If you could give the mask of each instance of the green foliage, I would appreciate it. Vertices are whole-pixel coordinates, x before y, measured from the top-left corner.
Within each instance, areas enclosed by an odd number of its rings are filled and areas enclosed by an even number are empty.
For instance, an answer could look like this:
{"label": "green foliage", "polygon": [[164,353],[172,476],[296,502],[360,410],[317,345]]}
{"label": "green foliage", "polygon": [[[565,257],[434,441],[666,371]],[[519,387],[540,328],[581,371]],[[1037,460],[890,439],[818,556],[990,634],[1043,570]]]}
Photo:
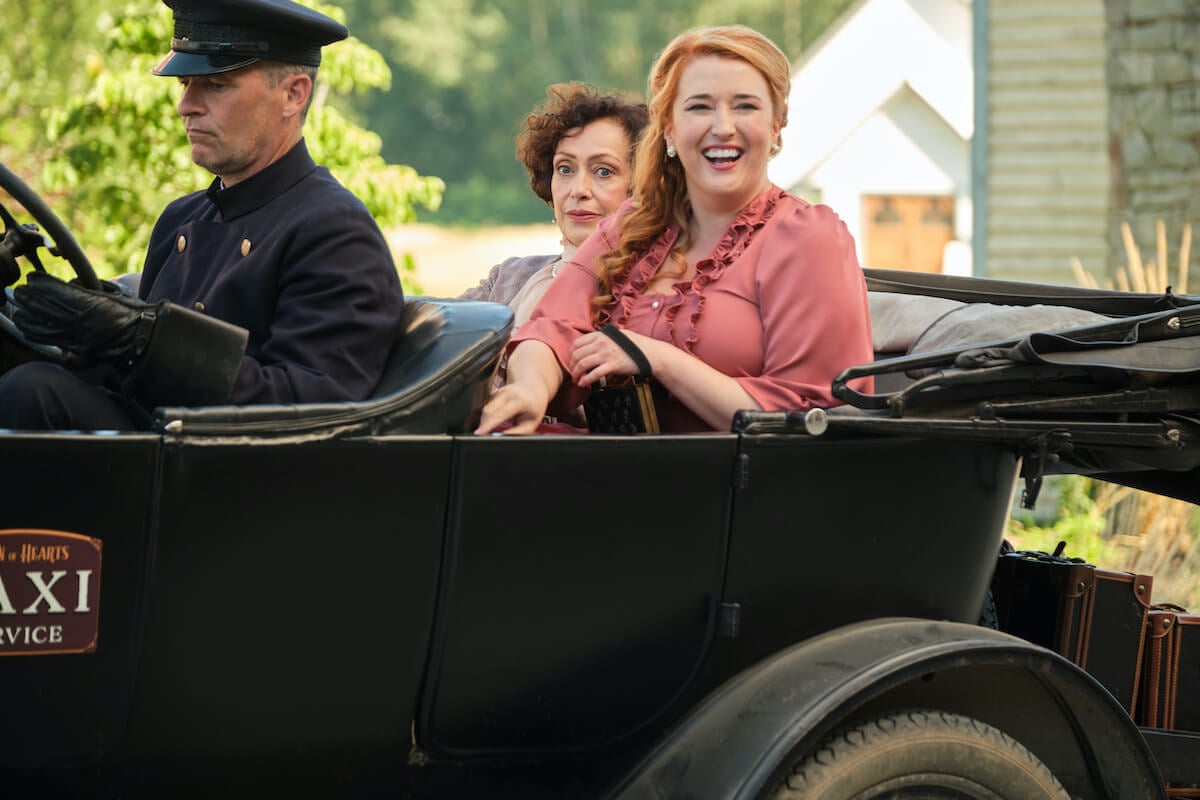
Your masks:
{"label": "green foliage", "polygon": [[44,139],[44,117],[46,110],[72,92],[83,90],[88,78],[77,66],[83,63],[88,49],[87,42],[95,39],[95,25],[98,12],[94,4],[79,0],[0,0],[0,18],[6,21],[7,33],[0,48],[0,160],[19,174],[32,175],[42,161],[41,143]]}
{"label": "green foliage", "polygon": [[1122,558],[1116,546],[1102,536],[1107,523],[1104,514],[1097,508],[1094,498],[1095,482],[1085,476],[1067,475],[1058,481],[1061,488],[1055,522],[1048,526],[1035,525],[1030,514],[1014,514],[1006,530],[1006,537],[1016,549],[1053,552],[1060,541],[1067,543],[1063,554],[1069,557],[1080,558],[1092,564],[1114,563]]}
{"label": "green foliage", "polygon": [[520,180],[514,177],[512,181],[499,182],[477,175],[446,187],[444,202],[438,217],[441,222],[454,221],[465,226],[502,224],[515,221],[531,223],[552,222],[553,211],[531,191],[527,180]]}
{"label": "green foliage", "polygon": [[106,51],[94,51],[87,56],[84,70],[91,82],[86,92],[71,96],[47,115],[47,158],[37,188],[56,197],[55,209],[78,239],[102,276],[139,269],[155,217],[172,198],[206,185],[204,174],[190,162],[182,129],[174,109],[174,82],[156,78],[149,72],[162,54],[162,42],[170,40],[171,19],[165,8],[154,13],[101,14],[98,25],[107,43]]}
{"label": "green foliage", "polygon": [[[381,54],[353,36],[346,41],[328,49],[323,56],[316,96],[305,125],[306,142],[315,161],[327,166],[343,184],[360,198],[383,228],[414,221],[418,207],[436,211],[441,201],[444,185],[441,179],[421,176],[412,167],[387,163],[382,154],[382,139],[378,134],[360,127],[350,120],[339,109],[325,102],[330,92],[340,95],[365,94],[372,90],[387,90],[391,84],[391,72]],[[312,5],[323,13],[344,22],[346,17],[340,8],[317,3]]]}
{"label": "green foliage", "polygon": [[[172,33],[171,11],[164,5],[143,1],[123,6],[112,0],[94,2],[31,0],[47,17],[33,27],[46,35],[13,43],[27,60],[0,53],[1,78],[0,113],[7,146],[0,155],[17,161],[25,174],[41,173],[33,181],[78,239],[102,276],[140,269],[154,220],[171,199],[208,186],[213,176],[191,163],[185,134],[176,109],[180,89],[176,80],[153,76],[151,69],[164,54]],[[382,55],[354,37],[326,50],[313,103],[304,129],[313,159],[328,166],[364,202],[383,228],[414,220],[418,208],[437,209],[444,187],[440,179],[422,176],[410,167],[386,163],[381,137],[350,120],[344,98],[390,87],[391,73]],[[340,7],[309,3],[334,18],[345,19]],[[14,143],[36,151],[36,157],[22,157]],[[35,92],[38,81],[44,81],[48,91]],[[35,109],[26,103],[34,99],[45,105]],[[0,0],[1,10],[12,0]]]}
{"label": "green foliage", "polygon": [[643,95],[650,65],[659,51],[676,35],[691,26],[742,23],[767,33],[795,60],[853,0],[807,0],[785,3],[769,0],[609,0],[603,4],[559,0],[345,0],[350,27],[385,55],[396,76],[389,93],[354,100],[356,107],[384,137],[383,156],[401,160],[446,179],[446,201],[435,221],[450,223],[539,222],[545,219],[544,208],[529,196],[526,176],[514,157],[513,141],[525,114],[543,99],[547,84],[574,79],[635,96]]}
{"label": "green foliage", "polygon": [[314,160],[325,165],[352,191],[363,201],[381,226],[385,228],[415,220],[417,206],[435,211],[440,203],[444,185],[440,179],[420,176],[412,167],[387,164],[380,154],[381,140],[378,135],[353,125],[335,109],[327,107],[320,113],[311,113],[305,127],[307,143]]}
{"label": "green foliage", "polygon": [[[387,91],[391,86],[391,73],[382,54],[352,35],[346,40],[323,50],[320,72],[320,84],[339,95],[366,94],[373,90]],[[344,24],[347,16],[340,7],[309,0],[296,0]],[[322,104],[319,97],[313,104],[318,106]]]}
{"label": "green foliage", "polygon": [[[767,33],[795,60],[853,0],[807,0],[791,3],[757,0],[614,0],[602,4],[565,0],[347,0],[336,6],[303,0],[349,25],[353,37],[326,50],[306,135],[313,155],[361,197],[385,227],[412,219],[418,209],[438,210],[437,222],[545,222],[546,209],[528,190],[527,178],[514,157],[513,140],[525,114],[542,99],[548,83],[579,80],[640,97],[652,59],[673,36],[694,25],[743,22]],[[150,75],[171,34],[170,10],[155,0],[0,0],[0,16],[20,22],[19,35],[8,36],[0,53],[0,160],[27,178],[63,216],[105,274],[138,267],[154,217],[171,198],[207,185],[210,175],[192,165],[175,108],[177,83]]]}
{"label": "green foliage", "polygon": [[[444,88],[460,86],[475,76],[492,74],[499,65],[498,54],[503,43],[510,35],[504,14],[494,7],[481,7],[469,0],[412,0],[409,15],[386,18],[380,23],[380,32],[395,45],[393,49],[398,62],[426,76],[433,86]],[[451,19],[458,23],[451,26],[446,24]]]}

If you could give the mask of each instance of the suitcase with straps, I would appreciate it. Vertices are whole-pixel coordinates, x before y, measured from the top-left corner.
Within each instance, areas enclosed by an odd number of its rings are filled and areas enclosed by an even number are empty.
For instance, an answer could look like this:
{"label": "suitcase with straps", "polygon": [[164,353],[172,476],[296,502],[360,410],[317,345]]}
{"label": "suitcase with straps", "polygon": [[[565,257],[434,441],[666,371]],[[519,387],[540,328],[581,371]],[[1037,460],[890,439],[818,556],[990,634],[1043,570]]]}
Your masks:
{"label": "suitcase with straps", "polygon": [[1139,702],[1145,632],[1149,621],[1153,576],[1097,568],[1079,559],[1063,557],[1063,543],[1054,552],[1022,551],[1002,553],[992,582],[999,628],[1059,653],[1090,673],[1111,693],[1132,716]]}

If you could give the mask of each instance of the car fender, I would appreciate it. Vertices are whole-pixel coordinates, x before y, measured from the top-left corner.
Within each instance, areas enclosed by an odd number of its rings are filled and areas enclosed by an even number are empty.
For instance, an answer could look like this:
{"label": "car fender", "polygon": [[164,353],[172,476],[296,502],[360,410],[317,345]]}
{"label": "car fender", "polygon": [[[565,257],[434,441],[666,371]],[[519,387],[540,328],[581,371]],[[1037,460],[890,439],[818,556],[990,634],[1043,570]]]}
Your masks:
{"label": "car fender", "polygon": [[1152,754],[1128,714],[1095,679],[1053,652],[1010,635],[975,625],[927,620],[894,618],[872,620],[843,627],[787,648],[738,674],[713,692],[656,747],[609,795],[624,800],[651,798],[752,798],[762,796],[780,781],[792,765],[841,722],[879,710],[921,706],[968,714],[1001,728],[1043,759],[1074,797],[1099,798],[1164,797],[1164,786]]}

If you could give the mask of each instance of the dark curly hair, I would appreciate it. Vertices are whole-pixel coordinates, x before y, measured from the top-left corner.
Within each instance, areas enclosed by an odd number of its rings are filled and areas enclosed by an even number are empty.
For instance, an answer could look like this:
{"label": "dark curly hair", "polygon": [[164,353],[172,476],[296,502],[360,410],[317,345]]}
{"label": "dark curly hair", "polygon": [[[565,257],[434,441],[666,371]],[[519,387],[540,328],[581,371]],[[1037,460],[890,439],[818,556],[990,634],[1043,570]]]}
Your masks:
{"label": "dark curly hair", "polygon": [[561,139],[570,131],[580,128],[596,120],[611,118],[621,124],[628,136],[631,146],[629,157],[631,165],[640,134],[649,122],[648,108],[644,103],[633,102],[615,93],[601,93],[586,84],[578,82],[551,84],[547,89],[547,101],[527,115],[516,141],[516,156],[524,165],[530,176],[530,185],[535,194],[549,205],[553,202],[551,188],[554,155]]}

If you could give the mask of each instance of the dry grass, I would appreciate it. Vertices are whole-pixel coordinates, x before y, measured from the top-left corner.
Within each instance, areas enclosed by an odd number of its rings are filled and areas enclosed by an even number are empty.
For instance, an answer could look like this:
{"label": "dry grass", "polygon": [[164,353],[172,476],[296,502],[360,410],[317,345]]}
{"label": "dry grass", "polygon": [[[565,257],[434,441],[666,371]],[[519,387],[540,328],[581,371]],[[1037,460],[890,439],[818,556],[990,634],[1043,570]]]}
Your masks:
{"label": "dry grass", "polygon": [[[1127,262],[1125,266],[1117,267],[1114,278],[1103,281],[1105,288],[1127,291],[1157,293],[1165,292],[1169,287],[1174,294],[1185,294],[1188,290],[1189,264],[1192,239],[1192,227],[1190,223],[1184,225],[1178,254],[1176,280],[1173,285],[1170,281],[1170,260],[1164,221],[1158,220],[1156,224],[1156,239],[1155,258],[1144,262],[1128,222],[1121,222],[1121,231]],[[1099,288],[1100,284],[1077,257],[1071,257],[1070,263],[1078,285],[1090,288]]]}
{"label": "dry grass", "polygon": [[1200,607],[1200,554],[1196,526],[1196,509],[1193,504],[1113,484],[1097,482],[1096,495],[1097,511],[1106,517],[1108,524],[1106,534],[1115,545],[1110,551],[1116,554],[1112,563],[1097,566],[1155,576],[1153,595],[1156,602],[1168,602],[1192,608]]}
{"label": "dry grass", "polygon": [[[1115,547],[1104,548],[1112,560],[1096,566],[1151,575],[1156,579],[1152,595],[1157,602],[1170,602],[1194,608],[1200,607],[1200,538],[1197,534],[1197,513],[1193,504],[1112,484],[1097,482],[1094,491],[1096,510],[1108,520],[1104,534]],[[1170,288],[1179,295],[1187,292],[1192,229],[1190,224],[1184,226],[1180,243],[1175,284],[1170,284],[1170,259],[1164,223],[1160,219],[1156,226],[1155,258],[1144,263],[1128,223],[1122,223],[1121,231],[1128,264],[1117,269],[1114,281],[1106,281],[1107,287],[1140,292],[1161,293]],[[1078,284],[1095,288],[1099,284],[1077,259],[1071,259]]]}

